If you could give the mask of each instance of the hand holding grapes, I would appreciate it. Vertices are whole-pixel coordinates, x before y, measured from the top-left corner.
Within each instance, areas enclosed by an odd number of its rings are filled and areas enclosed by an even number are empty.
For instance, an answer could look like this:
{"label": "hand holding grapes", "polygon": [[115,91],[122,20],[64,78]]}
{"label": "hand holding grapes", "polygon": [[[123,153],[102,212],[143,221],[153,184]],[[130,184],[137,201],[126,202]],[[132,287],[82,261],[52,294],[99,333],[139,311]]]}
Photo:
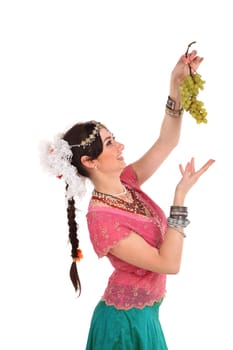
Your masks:
{"label": "hand holding grapes", "polygon": [[180,57],[179,61],[177,63],[172,72],[171,79],[171,83],[177,84],[179,86],[184,79],[185,77],[190,75],[190,66],[192,70],[194,72],[198,71],[197,70],[204,58],[197,55],[197,51],[195,50],[194,50],[190,53],[186,53]]}

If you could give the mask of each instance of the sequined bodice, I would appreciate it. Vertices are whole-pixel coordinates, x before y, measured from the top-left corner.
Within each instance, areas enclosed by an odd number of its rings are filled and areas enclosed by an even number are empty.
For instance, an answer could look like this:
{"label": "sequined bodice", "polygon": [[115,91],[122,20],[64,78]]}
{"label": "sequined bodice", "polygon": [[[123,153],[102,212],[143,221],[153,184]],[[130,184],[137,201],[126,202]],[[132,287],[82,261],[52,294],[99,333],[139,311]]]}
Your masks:
{"label": "sequined bodice", "polygon": [[[98,257],[107,256],[114,269],[102,298],[108,305],[113,305],[119,309],[142,308],[146,305],[152,305],[155,301],[159,301],[164,297],[166,286],[166,275],[152,272],[127,263],[110,254],[110,249],[122,239],[126,238],[133,232],[139,234],[149,244],[159,249],[167,229],[166,216],[158,205],[153,202],[138,186],[136,177],[130,165],[123,172],[121,178],[122,182],[132,194],[133,199],[131,204],[126,203],[114,198],[108,199],[101,197],[106,197],[94,193],[90,203],[87,215],[87,222],[91,240],[94,249]],[[149,210],[150,216],[147,215],[145,208]],[[140,206],[143,205],[144,209]]]}

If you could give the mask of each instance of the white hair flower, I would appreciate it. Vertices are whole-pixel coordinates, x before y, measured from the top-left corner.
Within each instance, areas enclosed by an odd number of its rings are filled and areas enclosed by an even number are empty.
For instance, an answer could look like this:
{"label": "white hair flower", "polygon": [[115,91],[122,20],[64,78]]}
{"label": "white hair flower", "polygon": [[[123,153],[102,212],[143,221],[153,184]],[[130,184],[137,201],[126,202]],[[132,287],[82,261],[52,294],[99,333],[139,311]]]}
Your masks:
{"label": "white hair flower", "polygon": [[68,142],[63,139],[63,135],[59,133],[54,139],[54,143],[52,144],[47,141],[41,141],[41,164],[44,169],[51,174],[63,179],[68,186],[66,193],[67,200],[73,198],[71,197],[79,196],[80,199],[85,195],[86,191],[86,178],[78,173],[77,169],[71,164],[72,156],[72,152]]}

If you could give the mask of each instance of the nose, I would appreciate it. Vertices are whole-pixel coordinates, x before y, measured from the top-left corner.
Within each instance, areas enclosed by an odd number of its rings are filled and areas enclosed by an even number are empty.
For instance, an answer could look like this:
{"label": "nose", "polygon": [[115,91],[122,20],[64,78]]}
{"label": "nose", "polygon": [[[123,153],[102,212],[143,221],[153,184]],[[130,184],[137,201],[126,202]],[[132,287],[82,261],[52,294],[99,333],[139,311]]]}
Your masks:
{"label": "nose", "polygon": [[123,151],[123,150],[125,146],[121,143],[117,141],[116,140],[116,145],[119,150],[122,151]]}

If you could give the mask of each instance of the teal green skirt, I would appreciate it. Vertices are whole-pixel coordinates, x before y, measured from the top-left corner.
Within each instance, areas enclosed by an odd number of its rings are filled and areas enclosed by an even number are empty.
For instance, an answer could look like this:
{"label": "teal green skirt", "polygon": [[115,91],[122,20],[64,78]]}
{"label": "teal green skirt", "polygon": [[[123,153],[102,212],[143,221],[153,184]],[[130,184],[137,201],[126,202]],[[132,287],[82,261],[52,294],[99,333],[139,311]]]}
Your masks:
{"label": "teal green skirt", "polygon": [[119,310],[112,306],[107,306],[104,301],[100,301],[95,308],[92,318],[86,347],[86,350],[168,350],[159,319],[159,308],[161,303],[154,303],[153,306],[146,306],[142,309],[134,308],[127,310]]}

